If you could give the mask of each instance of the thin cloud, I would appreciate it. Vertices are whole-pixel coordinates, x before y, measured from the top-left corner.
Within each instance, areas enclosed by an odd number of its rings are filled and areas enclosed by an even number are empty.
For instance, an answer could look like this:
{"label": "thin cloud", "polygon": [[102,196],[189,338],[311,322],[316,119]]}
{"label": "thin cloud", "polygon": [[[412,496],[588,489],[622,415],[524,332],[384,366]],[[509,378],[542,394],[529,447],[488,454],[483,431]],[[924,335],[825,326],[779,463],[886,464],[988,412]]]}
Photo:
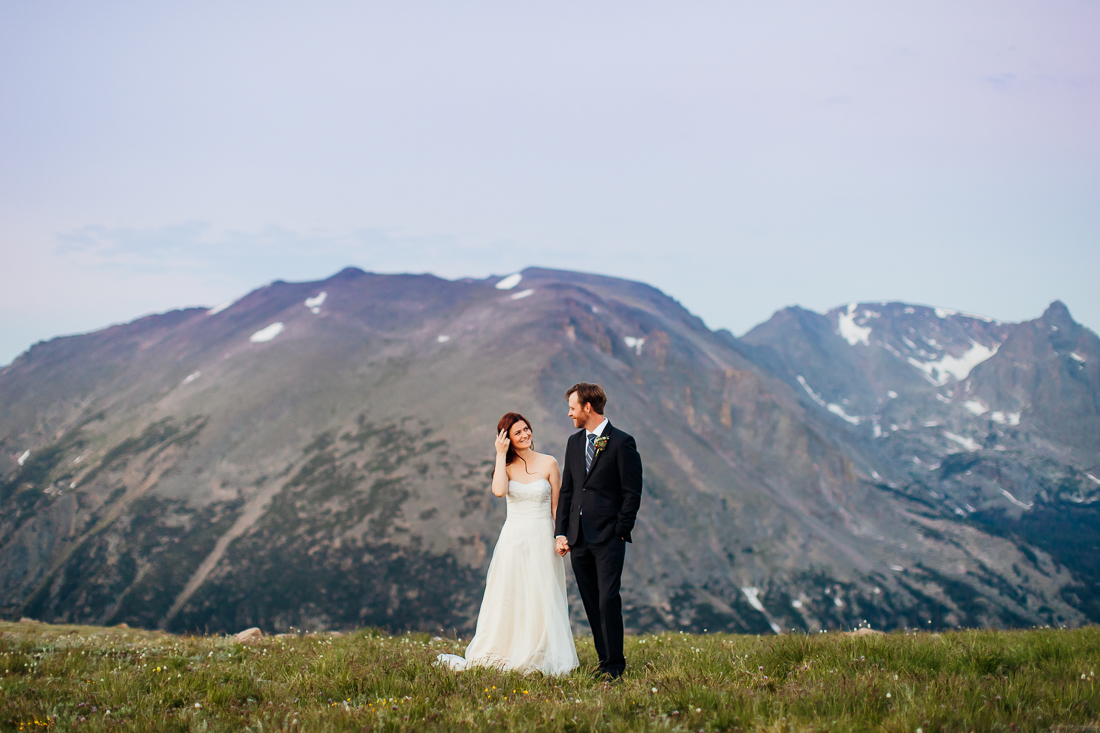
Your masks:
{"label": "thin cloud", "polygon": [[265,278],[311,279],[324,276],[350,264],[379,272],[432,272],[446,277],[481,276],[529,265],[527,254],[510,242],[463,242],[452,236],[437,234],[405,234],[381,228],[362,227],[349,231],[298,231],[272,224],[255,230],[220,229],[206,222],[191,221],[160,227],[140,228],[91,225],[58,234],[54,254],[87,268],[147,274],[217,274],[231,272],[257,282]]}
{"label": "thin cloud", "polygon": [[1001,91],[1006,91],[1012,88],[1020,85],[1017,75],[1012,73],[1006,73],[998,75],[986,77],[986,81],[994,88]]}

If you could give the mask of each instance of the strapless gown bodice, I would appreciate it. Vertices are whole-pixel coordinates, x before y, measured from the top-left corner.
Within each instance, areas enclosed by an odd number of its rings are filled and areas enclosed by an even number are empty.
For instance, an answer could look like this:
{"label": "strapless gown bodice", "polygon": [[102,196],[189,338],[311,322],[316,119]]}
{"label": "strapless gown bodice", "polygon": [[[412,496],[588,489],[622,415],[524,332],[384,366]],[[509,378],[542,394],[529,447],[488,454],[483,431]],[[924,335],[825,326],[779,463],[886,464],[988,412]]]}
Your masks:
{"label": "strapless gown bodice", "polygon": [[508,483],[507,506],[507,521],[513,522],[517,520],[543,520],[552,521],[551,502],[551,485],[547,480],[542,479],[527,483],[523,483],[513,480]]}

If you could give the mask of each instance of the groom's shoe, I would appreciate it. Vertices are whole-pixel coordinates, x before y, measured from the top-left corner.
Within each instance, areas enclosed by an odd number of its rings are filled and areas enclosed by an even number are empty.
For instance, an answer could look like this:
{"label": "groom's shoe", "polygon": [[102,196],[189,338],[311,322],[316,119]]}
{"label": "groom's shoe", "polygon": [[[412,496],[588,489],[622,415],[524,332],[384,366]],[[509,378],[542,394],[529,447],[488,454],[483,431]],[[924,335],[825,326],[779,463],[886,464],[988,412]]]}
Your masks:
{"label": "groom's shoe", "polygon": [[597,678],[602,680],[613,681],[620,679],[624,673],[624,668],[607,668],[601,667],[597,672]]}

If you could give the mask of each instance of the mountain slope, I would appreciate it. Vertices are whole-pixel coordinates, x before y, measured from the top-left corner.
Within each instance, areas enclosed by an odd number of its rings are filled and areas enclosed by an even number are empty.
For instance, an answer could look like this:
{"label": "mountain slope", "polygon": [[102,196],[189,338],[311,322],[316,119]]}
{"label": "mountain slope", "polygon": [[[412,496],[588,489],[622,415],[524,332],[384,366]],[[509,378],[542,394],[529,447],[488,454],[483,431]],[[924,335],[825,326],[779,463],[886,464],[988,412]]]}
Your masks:
{"label": "mountain slope", "polygon": [[[1092,444],[1046,426],[1071,410],[1085,430],[1095,418],[1095,336],[1055,312],[1056,327],[1002,324],[898,304],[889,312],[858,306],[819,315],[791,308],[741,339],[715,331],[655,288],[613,278],[532,268],[502,282],[376,275],[350,269],[318,283],[272,283],[222,310],[191,309],[36,345],[0,373],[0,453],[7,457],[0,485],[0,608],[9,616],[213,631],[245,626],[322,628],[372,624],[394,628],[472,628],[504,505],[489,492],[493,429],[501,413],[517,409],[533,420],[537,448],[561,457],[571,426],[564,414],[564,390],[575,381],[598,381],[610,394],[608,417],[637,438],[645,464],[645,494],[624,578],[626,616],[630,627],[760,631],[849,627],[865,619],[878,626],[1079,624],[1097,617],[1087,579],[1056,545],[1049,521],[1023,527],[1037,513],[996,514],[999,493],[959,467],[962,446],[1020,482],[1018,503],[1035,502],[1025,487],[1059,477],[1086,510],[1095,496],[1081,467]],[[994,379],[997,358],[1026,365]],[[1048,344],[1061,365],[1083,364],[1076,373],[1053,370]],[[976,491],[986,503],[963,506]]]}
{"label": "mountain slope", "polygon": [[[860,451],[879,484],[922,504],[921,515],[978,529],[1011,540],[1030,556],[1035,548],[1049,552],[1053,566],[1073,578],[1058,595],[1093,621],[1100,617],[1100,575],[1094,565],[1100,546],[1100,516],[1095,505],[1100,497],[1100,338],[1073,321],[1065,305],[1055,301],[1039,319],[1021,324],[1001,324],[988,318],[904,304],[854,304],[820,315],[788,308],[743,337],[763,362],[794,387],[802,387],[801,400],[822,416],[830,412],[834,428],[853,452]],[[1026,571],[1014,564],[1002,590],[1039,608],[1043,606],[1018,580]]]}

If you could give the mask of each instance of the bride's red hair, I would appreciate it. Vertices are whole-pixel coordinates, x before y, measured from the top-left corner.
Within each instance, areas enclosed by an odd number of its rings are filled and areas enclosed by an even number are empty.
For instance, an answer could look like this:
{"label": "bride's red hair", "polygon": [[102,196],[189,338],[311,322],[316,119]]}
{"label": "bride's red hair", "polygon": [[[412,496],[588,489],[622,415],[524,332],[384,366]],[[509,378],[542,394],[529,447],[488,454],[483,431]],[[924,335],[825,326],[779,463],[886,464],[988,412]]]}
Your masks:
{"label": "bride's red hair", "polygon": [[[533,431],[532,423],[519,413],[513,412],[508,412],[498,421],[497,430],[498,436],[502,429],[510,440],[510,432],[513,426],[519,422],[524,422]],[[517,459],[518,455],[514,447],[510,441],[506,457],[506,465],[510,465],[513,461]]]}

